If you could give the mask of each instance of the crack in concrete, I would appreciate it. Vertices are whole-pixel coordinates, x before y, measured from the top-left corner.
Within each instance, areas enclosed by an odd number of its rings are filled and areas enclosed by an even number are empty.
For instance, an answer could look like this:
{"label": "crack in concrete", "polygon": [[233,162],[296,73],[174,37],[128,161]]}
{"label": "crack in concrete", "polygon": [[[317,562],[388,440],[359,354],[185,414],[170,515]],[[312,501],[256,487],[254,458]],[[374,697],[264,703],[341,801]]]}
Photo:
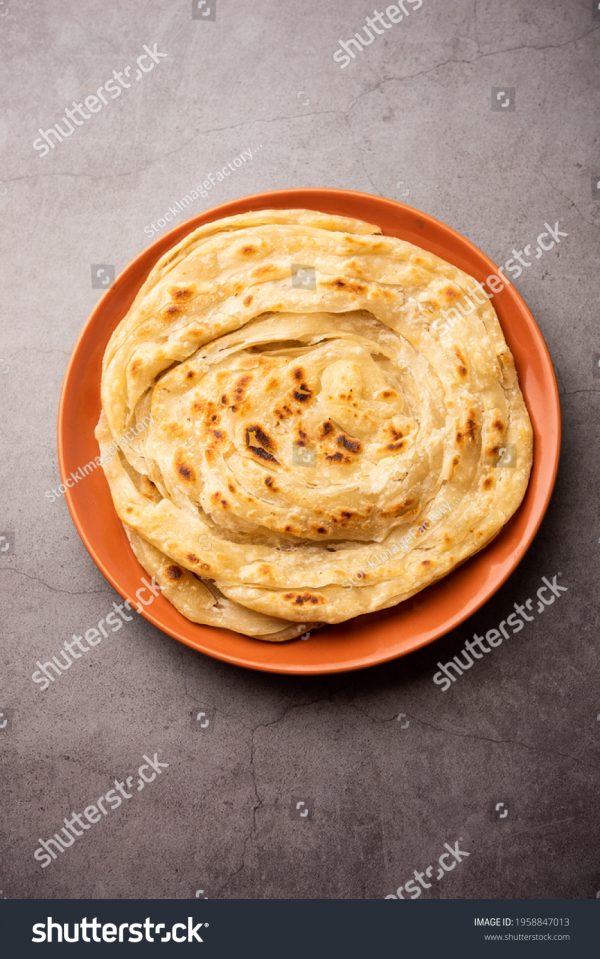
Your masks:
{"label": "crack in concrete", "polygon": [[479,33],[478,22],[478,0],[474,0],[473,17],[475,37],[475,41],[477,48],[477,53],[480,54],[481,50]]}
{"label": "crack in concrete", "polygon": [[[434,730],[454,736],[500,745],[515,745],[539,754],[563,758],[591,769],[600,772],[600,766],[583,761],[576,756],[555,750],[544,749],[516,739],[497,739],[473,733],[462,732],[446,727],[440,727],[405,711],[404,715],[418,723]],[[398,721],[396,716],[384,720],[373,717],[367,710],[355,703],[350,703],[351,707],[362,713],[375,724],[387,725]]]}
{"label": "crack in concrete", "polygon": [[366,179],[375,193],[380,196],[382,195],[374,182],[365,165],[361,147],[357,142],[354,133],[348,114],[344,113],[344,117],[353,144],[356,152],[356,157]]}
{"label": "crack in concrete", "polygon": [[[292,711],[324,703],[331,703],[333,695],[293,704],[285,708],[281,714],[271,721],[260,723],[250,729],[250,771],[254,796],[249,828],[243,839],[241,853],[238,864],[215,891],[214,898],[219,898],[223,892],[246,869],[248,852],[251,843],[256,839],[257,829],[257,816],[265,801],[260,794],[256,769],[256,736],[259,730],[265,729],[279,725]],[[472,733],[464,733],[445,727],[441,727],[421,719],[410,713],[404,713],[407,717],[422,725],[446,734],[501,745],[515,745],[543,755],[563,758],[598,771],[598,767],[585,762],[574,756],[554,750],[541,749],[519,740],[509,739],[496,739]],[[380,719],[371,715],[365,708],[354,702],[338,704],[344,707],[356,710],[376,725],[389,725],[398,721],[396,715],[388,719]],[[555,823],[539,824],[546,828]]]}
{"label": "crack in concrete", "polygon": [[575,395],[583,393],[600,393],[600,389],[581,389],[583,390],[566,391],[561,394],[563,396]]}
{"label": "crack in concrete", "polygon": [[554,192],[555,192],[569,203],[576,211],[582,220],[597,230],[600,225],[588,219],[584,215],[581,211],[578,206],[568,195],[564,193],[555,186],[544,171],[540,170],[542,176]]}
{"label": "crack in concrete", "polygon": [[[345,110],[336,110],[316,111],[300,114],[285,115],[269,118],[254,118],[219,127],[195,131],[190,138],[173,150],[156,156],[144,166],[120,173],[112,173],[101,175],[74,172],[61,172],[43,173],[3,178],[2,183],[10,183],[46,177],[59,177],[63,176],[82,177],[95,181],[136,175],[145,172],[157,163],[182,151],[199,137],[214,133],[220,133],[259,123],[269,124],[289,120],[296,120],[318,116],[337,115],[343,116],[348,123],[348,115],[362,98],[375,91],[388,82],[405,82],[433,73],[447,65],[458,64],[470,65],[483,59],[504,53],[525,50],[542,51],[561,48],[577,42],[598,31],[600,27],[594,27],[577,36],[561,42],[541,45],[526,44],[480,53],[471,58],[449,58],[431,67],[399,77],[391,76],[384,76],[373,86],[359,94]],[[370,176],[365,170],[366,178],[372,183]],[[477,6],[477,0],[475,0],[475,11]],[[479,51],[479,42],[477,38],[477,45]]]}
{"label": "crack in concrete", "polygon": [[0,572],[5,572],[9,571],[26,578],[32,581],[40,584],[49,590],[56,593],[65,593],[71,595],[84,595],[103,594],[110,595],[109,590],[105,588],[93,590],[89,590],[73,591],[52,585],[39,577],[35,576],[11,566],[0,567]]}
{"label": "crack in concrete", "polygon": [[4,178],[0,178],[0,182],[6,184],[42,178],[67,177],[81,177],[91,180],[92,182],[127,177],[142,174],[162,160],[169,158],[179,153],[192,143],[199,137],[214,133],[221,133],[256,124],[267,124],[279,122],[283,120],[296,120],[318,116],[337,115],[344,116],[344,112],[340,110],[325,110],[299,114],[278,116],[271,118],[254,118],[219,127],[195,131],[190,138],[182,143],[174,150],[160,154],[153,158],[146,165],[119,173],[109,173],[100,175],[81,172],[59,171],[48,173],[31,174]]}
{"label": "crack in concrete", "polygon": [[249,844],[256,837],[257,827],[257,814],[264,804],[259,792],[256,771],[255,759],[256,749],[256,735],[257,731],[279,725],[292,711],[325,702],[331,702],[331,696],[293,704],[285,708],[277,718],[268,722],[260,723],[250,729],[250,770],[254,795],[254,802],[252,808],[250,828],[244,838],[239,865],[227,877],[215,891],[214,898],[218,898],[222,893],[245,869]]}
{"label": "crack in concrete", "polygon": [[348,111],[352,110],[356,104],[365,96],[375,91],[388,82],[403,82],[431,74],[447,65],[458,64],[470,65],[486,58],[509,52],[516,52],[522,50],[544,51],[551,49],[557,49],[575,43],[589,35],[600,30],[600,27],[595,27],[576,37],[559,43],[540,45],[525,44],[513,47],[508,47],[482,53],[471,58],[449,58],[433,66],[417,72],[398,77],[392,76],[384,76],[375,86],[364,91],[355,98],[351,103]]}

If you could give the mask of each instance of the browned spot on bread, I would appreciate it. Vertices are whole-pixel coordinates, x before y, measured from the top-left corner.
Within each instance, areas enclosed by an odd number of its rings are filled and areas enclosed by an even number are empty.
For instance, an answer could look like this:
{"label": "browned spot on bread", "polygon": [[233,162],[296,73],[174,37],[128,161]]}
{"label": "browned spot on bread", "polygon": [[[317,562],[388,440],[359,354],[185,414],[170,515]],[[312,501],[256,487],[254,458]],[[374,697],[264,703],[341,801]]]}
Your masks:
{"label": "browned spot on bread", "polygon": [[271,437],[258,425],[254,425],[246,428],[245,435],[246,446],[253,454],[264,460],[276,463],[278,462],[270,450],[276,450],[275,444]]}
{"label": "browned spot on bread", "polygon": [[193,482],[196,478],[195,472],[192,467],[182,461],[177,464],[177,471],[182,478],[187,481]]}
{"label": "browned spot on bread", "polygon": [[302,382],[298,390],[294,390],[293,394],[295,399],[299,402],[305,402],[311,399],[312,396],[312,392],[308,386],[303,382]]}
{"label": "browned spot on bread", "polygon": [[354,514],[352,511],[342,510],[341,513],[341,517],[344,519],[351,519]]}
{"label": "browned spot on bread", "polygon": [[493,422],[492,426],[493,428],[494,429],[500,432],[503,432],[505,428],[504,424],[501,420],[497,419]]}
{"label": "browned spot on bread", "polygon": [[466,434],[470,439],[474,438],[477,428],[477,421],[475,412],[469,409],[467,420],[465,426]]}
{"label": "browned spot on bread", "polygon": [[364,284],[357,281],[348,280],[341,278],[337,278],[331,281],[325,281],[322,286],[346,290],[349,292],[357,293],[361,293],[365,292],[367,288]]}
{"label": "browned spot on bread", "polygon": [[247,443],[249,434],[253,434],[253,440],[268,449],[274,448],[274,443],[270,436],[259,426],[252,426],[247,428],[246,432],[247,436]]}
{"label": "browned spot on bread", "polygon": [[252,274],[254,278],[265,277],[270,274],[274,274],[277,273],[277,268],[272,264],[264,264],[255,268]]}
{"label": "browned spot on bread", "polygon": [[179,579],[182,575],[182,572],[181,568],[175,565],[170,565],[172,566],[167,567],[165,571],[166,575],[171,579],[175,581]]}
{"label": "browned spot on bread", "polygon": [[432,561],[428,559],[422,561],[421,565],[425,567],[429,567],[433,565]]}
{"label": "browned spot on bread", "polygon": [[364,271],[361,265],[357,260],[352,258],[346,261],[346,266],[349,272],[353,275],[357,277],[364,277]]}
{"label": "browned spot on bread", "polygon": [[385,389],[381,394],[383,398],[389,398],[395,395],[395,391],[389,389]]}
{"label": "browned spot on bread", "polygon": [[195,375],[195,372],[191,370],[189,370],[186,374],[186,378],[187,380],[191,380],[194,379]]}
{"label": "browned spot on bread", "polygon": [[293,374],[294,379],[301,381],[304,377],[304,372],[301,368],[297,367],[299,368],[294,369]]}
{"label": "browned spot on bread", "polygon": [[494,481],[492,477],[489,476],[483,479],[482,485],[483,489],[491,489],[494,484]]}
{"label": "browned spot on bread", "polygon": [[220,440],[223,438],[223,434],[224,435],[222,431],[217,429],[212,429],[212,434],[216,440]]}
{"label": "browned spot on bread", "polygon": [[200,561],[196,554],[192,553],[188,553],[186,557],[189,562],[193,564],[198,564]]}
{"label": "browned spot on bread", "polygon": [[178,315],[180,315],[181,311],[177,306],[173,305],[169,305],[162,311],[163,315],[167,316],[168,318],[172,318]]}
{"label": "browned spot on bread", "polygon": [[235,491],[235,487],[233,483],[228,483],[228,488],[231,493],[234,493]]}
{"label": "browned spot on bread", "polygon": [[449,301],[457,300],[460,294],[458,290],[450,286],[441,289],[441,294]]}
{"label": "browned spot on bread", "polygon": [[129,372],[134,375],[140,371],[142,367],[142,362],[139,358],[134,360],[129,367]]}
{"label": "browned spot on bread", "polygon": [[458,365],[457,367],[457,371],[459,375],[463,379],[467,377],[468,371],[466,367],[462,365]]}
{"label": "browned spot on bread", "polygon": [[241,247],[241,253],[247,256],[254,255],[257,251],[256,247],[249,244]]}
{"label": "browned spot on bread", "polygon": [[260,446],[249,446],[248,448],[254,455],[259,457],[259,459],[266,460],[270,463],[276,463],[279,465],[278,461],[274,457]]}
{"label": "browned spot on bread", "polygon": [[320,534],[325,534],[328,532],[326,528],[322,526],[320,526],[316,528],[316,532]]}
{"label": "browned spot on bread", "polygon": [[463,441],[464,437],[462,432],[458,431],[456,434],[456,441],[458,445],[461,445]]}
{"label": "browned spot on bread", "polygon": [[192,298],[194,294],[194,289],[191,287],[181,287],[177,288],[173,288],[170,292],[173,299],[180,302],[185,302]]}
{"label": "browned spot on bread", "polygon": [[219,418],[217,414],[212,414],[210,418],[211,423],[212,422],[214,422],[218,421]]}
{"label": "browned spot on bread", "polygon": [[360,441],[351,439],[343,434],[338,435],[336,442],[338,446],[340,446],[349,451],[355,453],[361,451],[361,445]]}
{"label": "browned spot on bread", "polygon": [[321,439],[333,432],[334,427],[331,421],[327,421],[321,425]]}
{"label": "browned spot on bread", "polygon": [[452,464],[455,468],[459,463],[460,461],[460,457],[455,455],[452,460]]}
{"label": "browned spot on bread", "polygon": [[253,300],[253,296],[250,294],[243,298],[243,304],[246,306],[250,306]]}
{"label": "browned spot on bread", "polygon": [[391,443],[386,446],[386,449],[390,451],[400,451],[404,448],[405,444],[403,440],[398,440],[398,441]]}
{"label": "browned spot on bread", "polygon": [[283,593],[283,598],[299,606],[307,604],[314,605],[318,605],[325,602],[324,598],[319,594],[309,593],[310,592],[298,593],[289,592],[284,594]]}
{"label": "browned spot on bread", "polygon": [[156,491],[156,485],[145,476],[141,476],[140,479],[141,483],[141,487],[140,491],[144,497],[149,499],[154,500]]}
{"label": "browned spot on bread", "polygon": [[277,407],[274,411],[279,420],[283,420],[293,415],[292,410],[287,405],[283,405],[283,407]]}
{"label": "browned spot on bread", "polygon": [[399,503],[387,509],[382,511],[382,516],[389,516],[394,517],[406,513],[409,508],[412,504],[412,500],[407,500]]}
{"label": "browned spot on bread", "polygon": [[385,288],[374,289],[371,293],[371,297],[376,301],[378,300],[389,301],[393,300],[395,295],[393,291],[389,290]]}
{"label": "browned spot on bread", "polygon": [[337,451],[332,454],[326,454],[326,460],[331,462],[340,463],[342,462],[347,463],[351,462],[350,458],[345,456],[341,452]]}
{"label": "browned spot on bread", "polygon": [[223,394],[220,401],[222,405],[227,405],[228,401],[228,399],[227,394]]}
{"label": "browned spot on bread", "polygon": [[251,376],[247,374],[243,374],[237,381],[234,387],[234,396],[235,400],[239,403],[243,399],[245,390],[246,388],[252,380]]}
{"label": "browned spot on bread", "polygon": [[501,447],[497,445],[496,445],[492,447],[491,447],[486,450],[486,454],[492,457],[496,457],[499,452]]}

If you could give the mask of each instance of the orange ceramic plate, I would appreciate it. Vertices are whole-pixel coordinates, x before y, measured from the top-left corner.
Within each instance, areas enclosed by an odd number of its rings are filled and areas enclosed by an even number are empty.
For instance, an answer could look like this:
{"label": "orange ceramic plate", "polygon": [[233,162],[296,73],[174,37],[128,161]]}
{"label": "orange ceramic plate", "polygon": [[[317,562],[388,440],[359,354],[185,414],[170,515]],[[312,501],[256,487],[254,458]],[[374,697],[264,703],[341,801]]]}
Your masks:
{"label": "orange ceramic plate", "polygon": [[[308,639],[281,643],[268,643],[188,621],[161,595],[142,614],[162,631],[190,647],[214,657],[249,668],[279,673],[322,674],[354,670],[394,659],[426,645],[462,623],[495,593],[517,566],[534,538],[548,505],[554,484],[560,451],[560,411],[558,391],[552,362],[541,334],[527,306],[510,283],[493,301],[515,361],[534,431],[534,457],[530,484],[520,509],[491,544],[445,578],[394,609],[316,630]],[[58,417],[58,450],[62,481],[99,455],[93,432],[100,413],[100,382],[102,357],[110,335],[124,315],[156,259],[194,228],[219,218],[262,208],[307,208],[359,218],[380,226],[384,233],[405,239],[437,254],[481,281],[496,270],[494,264],[466,238],[428,215],[394,201],[351,191],[327,189],[296,189],[259,194],[223,204],[176,227],[141,253],[121,274],[95,307],[73,351],[64,382]],[[144,571],[135,559],[114,509],[102,469],[95,469],[65,493],[69,509],[83,542],[100,570],[123,598],[133,601]]]}

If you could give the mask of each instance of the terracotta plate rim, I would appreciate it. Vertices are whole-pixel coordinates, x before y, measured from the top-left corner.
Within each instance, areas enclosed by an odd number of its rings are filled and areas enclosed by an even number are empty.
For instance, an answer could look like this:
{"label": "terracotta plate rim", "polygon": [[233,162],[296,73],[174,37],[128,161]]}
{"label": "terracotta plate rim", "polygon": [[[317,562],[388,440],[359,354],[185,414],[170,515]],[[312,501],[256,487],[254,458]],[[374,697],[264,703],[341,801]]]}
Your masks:
{"label": "terracotta plate rim", "polygon": [[[354,671],[393,661],[428,645],[459,626],[489,601],[515,571],[535,537],[550,503],[557,475],[561,443],[561,415],[558,385],[550,353],[535,319],[518,291],[507,278],[506,287],[518,305],[520,314],[536,341],[536,347],[545,367],[545,385],[550,387],[546,400],[549,426],[548,433],[555,436],[552,460],[543,477],[544,492],[539,494],[532,510],[533,521],[515,545],[513,559],[507,569],[497,575],[493,582],[482,587],[474,600],[465,602],[454,614],[448,616],[442,628],[434,627],[431,632],[413,640],[404,639],[400,649],[390,641],[389,647],[344,660],[315,664],[277,662],[277,650],[286,644],[273,643],[272,662],[264,662],[219,648],[218,636],[226,632],[206,625],[201,628],[216,637],[213,645],[171,626],[167,628],[150,608],[141,611],[141,615],[161,631],[187,646],[221,661],[258,671],[283,675],[323,675]],[[202,212],[161,234],[130,261],[95,305],[77,339],[66,367],[58,409],[57,436],[59,469],[62,484],[68,475],[65,461],[69,440],[66,419],[73,375],[82,345],[105,308],[107,299],[144,263],[154,264],[163,251],[199,225],[249,209],[265,209],[275,204],[277,208],[294,208],[303,207],[326,210],[329,199],[359,201],[377,208],[387,207],[390,213],[402,211],[413,215],[428,226],[444,233],[454,249],[466,250],[484,265],[488,275],[497,272],[497,267],[489,257],[467,238],[442,221],[409,205],[388,198],[352,190],[330,188],[296,187],[250,195],[231,200]],[[78,534],[95,564],[118,594],[125,600],[133,598],[100,557],[87,531],[85,517],[81,515],[72,490],[67,488],[65,494],[67,505]],[[485,562],[485,549],[466,562]],[[252,643],[264,642],[248,639]]]}

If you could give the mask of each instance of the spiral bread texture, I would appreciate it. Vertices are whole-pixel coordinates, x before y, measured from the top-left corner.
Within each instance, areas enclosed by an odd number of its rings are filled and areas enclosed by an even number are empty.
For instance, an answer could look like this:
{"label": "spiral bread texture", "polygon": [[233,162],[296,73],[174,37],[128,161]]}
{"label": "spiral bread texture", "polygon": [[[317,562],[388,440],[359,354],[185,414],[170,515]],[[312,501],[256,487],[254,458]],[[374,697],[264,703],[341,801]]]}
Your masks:
{"label": "spiral bread texture", "polygon": [[[518,508],[527,487],[532,459],[532,429],[511,356],[494,309],[472,277],[431,253],[358,220],[306,210],[262,210],[215,221],[194,230],[159,260],[111,337],[104,356],[101,391],[102,413],[96,432],[115,508],[141,565],[158,580],[167,599],[188,619],[267,640],[289,640],[320,624],[338,622],[396,605],[445,575],[492,540]],[[451,307],[452,323],[439,322]]]}

